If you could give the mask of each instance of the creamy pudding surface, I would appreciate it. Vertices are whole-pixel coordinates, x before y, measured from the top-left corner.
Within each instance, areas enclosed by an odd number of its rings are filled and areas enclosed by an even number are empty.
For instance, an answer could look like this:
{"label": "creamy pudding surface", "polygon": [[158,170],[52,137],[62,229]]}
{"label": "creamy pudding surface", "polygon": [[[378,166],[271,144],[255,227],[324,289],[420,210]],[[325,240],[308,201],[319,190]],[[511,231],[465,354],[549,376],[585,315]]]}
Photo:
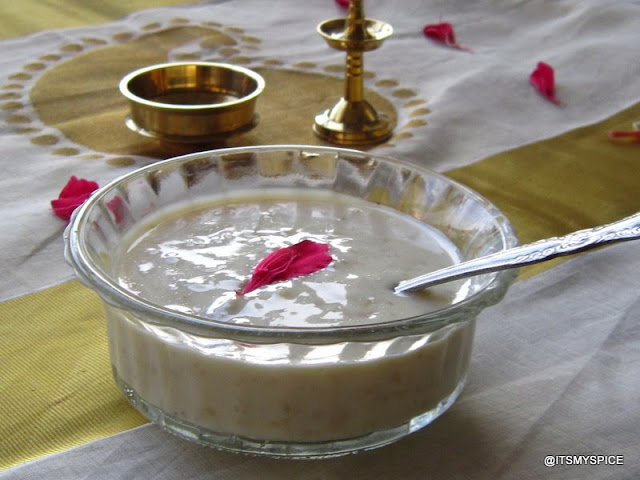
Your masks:
{"label": "creamy pudding surface", "polygon": [[[452,304],[463,294],[458,283],[440,286],[419,294],[394,294],[393,287],[398,281],[444,267],[460,260],[455,248],[440,232],[427,225],[389,208],[336,193],[278,190],[235,196],[158,214],[133,233],[116,272],[121,286],[147,300],[170,309],[220,321],[258,326],[306,326],[311,327],[376,323],[415,316]],[[314,273],[267,285],[244,295],[237,294],[249,280],[256,265],[272,251],[298,243],[304,239],[329,244],[329,253],[333,259],[329,266]]]}

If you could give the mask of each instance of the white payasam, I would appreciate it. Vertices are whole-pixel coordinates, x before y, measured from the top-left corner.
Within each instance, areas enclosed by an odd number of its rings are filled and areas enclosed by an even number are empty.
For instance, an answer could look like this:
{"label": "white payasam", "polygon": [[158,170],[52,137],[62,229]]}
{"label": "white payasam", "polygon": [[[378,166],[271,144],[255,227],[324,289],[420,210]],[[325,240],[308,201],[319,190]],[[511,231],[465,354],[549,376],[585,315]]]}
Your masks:
{"label": "white payasam", "polygon": [[[149,221],[143,232],[137,231],[118,270],[119,282],[130,291],[164,307],[223,321],[263,326],[319,326],[364,324],[415,316],[453,303],[457,287],[445,286],[422,295],[399,296],[392,291],[393,281],[447,266],[459,259],[453,246],[442,234],[425,224],[388,208],[337,194],[288,192],[280,191],[251,198],[239,196],[216,203],[193,207],[188,211],[174,211]],[[258,262],[275,250],[295,244],[305,239],[328,244],[333,261],[329,267],[313,274],[265,286],[244,296],[236,294],[249,279]]]}
{"label": "white payasam", "polygon": [[[398,279],[410,277],[460,261],[456,249],[444,235],[425,224],[386,207],[335,193],[277,190],[243,194],[157,214],[129,236],[115,266],[120,285],[149,302],[216,321],[270,327],[309,327],[371,324],[416,316],[454,303],[465,295],[462,282],[442,285],[422,294],[394,294],[392,286]],[[144,402],[183,422],[218,433],[228,433],[252,439],[286,442],[314,442],[347,439],[399,426],[441,408],[443,401],[452,402],[461,388],[469,360],[474,321],[458,323],[431,334],[403,337],[372,343],[354,342],[326,345],[272,344],[244,349],[228,339],[216,341],[137,321],[124,315],[109,322],[114,369],[119,380],[132,387]],[[270,252],[306,239],[329,244],[332,264],[313,274],[267,285],[243,296],[236,294],[249,279],[256,264]]]}

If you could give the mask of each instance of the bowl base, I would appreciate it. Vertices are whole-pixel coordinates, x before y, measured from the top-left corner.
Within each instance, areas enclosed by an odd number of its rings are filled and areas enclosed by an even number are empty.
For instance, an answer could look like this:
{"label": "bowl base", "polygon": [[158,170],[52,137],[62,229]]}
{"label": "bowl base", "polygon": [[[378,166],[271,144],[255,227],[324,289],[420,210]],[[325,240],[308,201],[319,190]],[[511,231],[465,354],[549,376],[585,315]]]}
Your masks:
{"label": "bowl base", "polygon": [[141,398],[133,388],[120,378],[114,368],[113,375],[118,386],[125,397],[142,415],[168,432],[195,443],[225,451],[267,457],[305,460],[331,458],[383,447],[427,426],[452,406],[464,388],[466,377],[462,378],[454,390],[434,408],[397,427],[348,439],[313,442],[297,442],[262,440],[254,439],[228,433],[216,432],[196,425],[169,414]]}

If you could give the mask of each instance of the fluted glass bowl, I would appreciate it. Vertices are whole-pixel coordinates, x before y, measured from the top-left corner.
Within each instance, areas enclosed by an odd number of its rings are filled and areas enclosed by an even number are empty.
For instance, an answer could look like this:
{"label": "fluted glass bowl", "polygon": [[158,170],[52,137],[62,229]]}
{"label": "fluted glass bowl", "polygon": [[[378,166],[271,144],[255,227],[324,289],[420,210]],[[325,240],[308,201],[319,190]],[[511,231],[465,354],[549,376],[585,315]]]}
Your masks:
{"label": "fluted glass bowl", "polygon": [[[114,272],[117,265],[127,261],[126,238],[159,211],[249,191],[269,192],[284,188],[303,194],[310,191],[353,197],[398,211],[437,229],[456,246],[463,260],[499,251],[518,244],[509,221],[498,209],[480,195],[442,175],[397,160],[352,150],[325,147],[284,146],[234,148],[198,153],[158,162],[126,175],[96,191],[75,213],[66,232],[66,257],[80,281],[97,292],[105,304],[110,354],[115,380],[128,401],[153,422],[182,437],[226,450],[290,458],[321,458],[374,448],[393,442],[429,424],[451,406],[463,388],[471,353],[475,319],[478,313],[501,299],[515,277],[514,270],[482,275],[465,281],[464,292],[450,305],[406,318],[385,318],[346,325],[264,326],[226,321],[161,305],[120,284]],[[389,288],[406,277],[403,271],[388,272]]]}

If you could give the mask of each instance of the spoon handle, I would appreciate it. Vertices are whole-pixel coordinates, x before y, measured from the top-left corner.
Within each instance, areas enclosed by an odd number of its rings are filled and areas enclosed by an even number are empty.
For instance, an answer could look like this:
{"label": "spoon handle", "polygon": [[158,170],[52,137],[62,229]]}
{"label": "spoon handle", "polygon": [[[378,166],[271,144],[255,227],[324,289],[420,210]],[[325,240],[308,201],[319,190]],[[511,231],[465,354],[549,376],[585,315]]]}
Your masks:
{"label": "spoon handle", "polygon": [[607,244],[640,238],[640,212],[620,220],[609,224],[574,232],[564,236],[551,238],[501,251],[448,267],[401,282],[394,289],[395,293],[421,288],[425,288],[450,281],[486,273],[498,271],[546,261],[556,257],[573,254]]}

